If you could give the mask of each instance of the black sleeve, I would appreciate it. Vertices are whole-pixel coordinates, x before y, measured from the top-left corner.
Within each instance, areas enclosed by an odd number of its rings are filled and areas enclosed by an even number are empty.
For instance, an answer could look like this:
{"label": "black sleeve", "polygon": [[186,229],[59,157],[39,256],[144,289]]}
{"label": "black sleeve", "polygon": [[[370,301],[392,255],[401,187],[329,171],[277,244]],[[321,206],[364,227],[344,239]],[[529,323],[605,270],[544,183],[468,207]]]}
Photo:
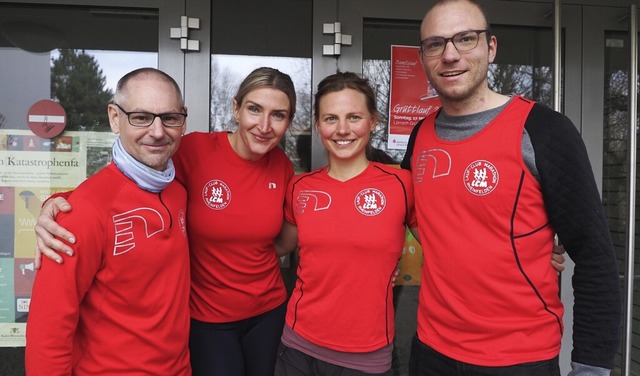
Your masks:
{"label": "black sleeve", "polygon": [[413,128],[408,141],[407,148],[405,154],[401,163],[401,168],[411,171],[411,159],[415,142],[416,135],[420,127],[424,121],[424,118],[418,122]]}
{"label": "black sleeve", "polygon": [[584,364],[612,369],[620,343],[621,311],[621,298],[618,268],[607,220],[584,143],[578,131],[566,116],[536,103],[529,115],[525,127],[530,136],[535,153],[536,166],[539,170],[544,200],[551,224],[557,233],[568,254],[576,264],[572,281],[574,290],[574,315],[572,360]]}

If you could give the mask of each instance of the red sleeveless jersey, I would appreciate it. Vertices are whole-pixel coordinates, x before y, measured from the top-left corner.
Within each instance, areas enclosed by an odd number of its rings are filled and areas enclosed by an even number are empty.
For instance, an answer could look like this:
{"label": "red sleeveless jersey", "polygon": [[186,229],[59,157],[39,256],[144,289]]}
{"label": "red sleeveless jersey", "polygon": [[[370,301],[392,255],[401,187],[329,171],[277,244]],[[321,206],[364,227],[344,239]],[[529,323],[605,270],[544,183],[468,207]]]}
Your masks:
{"label": "red sleeveless jersey", "polygon": [[418,335],[421,341],[447,356],[464,362],[487,366],[501,366],[553,358],[559,353],[562,330],[563,307],[559,298],[557,273],[550,265],[554,231],[549,225],[540,185],[524,164],[521,149],[521,143],[525,121],[534,102],[516,96],[499,115],[477,134],[460,141],[444,141],[436,136],[434,123],[435,113],[426,119],[417,134],[411,163],[414,179],[416,207],[424,256],[418,314]]}

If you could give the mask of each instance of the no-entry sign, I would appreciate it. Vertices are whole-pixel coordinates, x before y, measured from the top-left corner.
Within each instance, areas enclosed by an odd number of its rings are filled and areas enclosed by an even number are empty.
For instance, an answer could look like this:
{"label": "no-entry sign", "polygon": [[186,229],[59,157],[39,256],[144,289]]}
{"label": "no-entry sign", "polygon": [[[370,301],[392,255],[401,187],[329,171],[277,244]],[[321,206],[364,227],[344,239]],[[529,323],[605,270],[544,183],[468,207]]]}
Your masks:
{"label": "no-entry sign", "polygon": [[30,107],[27,114],[27,122],[29,127],[33,133],[42,138],[52,138],[58,136],[65,128],[67,118],[66,113],[62,106],[58,103],[50,99],[45,99],[37,102]]}

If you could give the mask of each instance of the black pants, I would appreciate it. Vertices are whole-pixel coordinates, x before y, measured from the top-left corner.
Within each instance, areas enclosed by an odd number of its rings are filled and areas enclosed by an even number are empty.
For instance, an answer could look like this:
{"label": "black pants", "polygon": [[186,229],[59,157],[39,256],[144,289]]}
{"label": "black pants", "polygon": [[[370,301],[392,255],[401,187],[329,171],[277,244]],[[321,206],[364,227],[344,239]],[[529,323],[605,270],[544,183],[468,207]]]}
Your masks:
{"label": "black pants", "polygon": [[273,310],[251,318],[239,321],[227,323],[207,323],[191,319],[190,337],[189,343],[193,376],[216,376],[220,375],[247,376],[273,376],[277,352],[283,330],[286,307],[286,303]]}
{"label": "black pants", "polygon": [[558,357],[548,360],[519,364],[511,366],[499,367],[493,367],[479,366],[457,361],[437,352],[423,343],[414,335],[412,343],[409,365],[409,375],[412,376],[560,376]]}

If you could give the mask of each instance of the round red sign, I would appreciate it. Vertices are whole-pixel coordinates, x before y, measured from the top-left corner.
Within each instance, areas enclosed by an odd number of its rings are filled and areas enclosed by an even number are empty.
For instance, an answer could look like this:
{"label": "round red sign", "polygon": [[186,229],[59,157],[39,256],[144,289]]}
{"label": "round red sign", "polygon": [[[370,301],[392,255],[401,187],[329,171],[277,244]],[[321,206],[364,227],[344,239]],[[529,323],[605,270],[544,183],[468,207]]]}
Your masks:
{"label": "round red sign", "polygon": [[27,113],[27,122],[30,129],[33,133],[42,138],[52,138],[57,136],[62,133],[66,125],[66,112],[60,104],[50,99],[45,99],[37,102],[31,106]]}

